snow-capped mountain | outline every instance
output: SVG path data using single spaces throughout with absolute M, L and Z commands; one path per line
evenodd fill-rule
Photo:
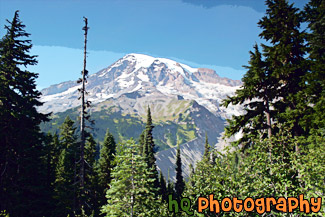
M 219 77 L 214 70 L 203 68 L 193 68 L 169 59 L 153 57 L 141 54 L 129 54 L 120 59 L 109 67 L 89 76 L 86 88 L 88 94 L 85 98 L 92 102 L 91 115 L 95 119 L 97 139 L 101 142 L 108 127 L 118 141 L 132 137 L 137 139 L 141 132 L 146 116 L 146 109 L 149 104 L 155 127 L 153 131 L 153 135 L 160 151 L 156 155 L 158 166 L 166 178 L 170 173 L 170 178 L 174 180 L 174 168 L 176 152 L 175 145 L 180 142 L 183 167 L 183 171 L 186 178 L 189 174 L 189 164 L 195 165 L 196 161 L 201 159 L 204 151 L 204 139 L 206 133 L 211 145 L 215 145 L 219 151 L 225 146 L 220 140 L 225 124 L 225 119 L 241 113 L 241 109 L 237 107 L 228 107 L 227 109 L 220 107 L 220 102 L 229 95 L 233 95 L 236 89 L 240 87 L 241 82 Z M 79 86 L 76 81 L 67 81 L 42 90 L 41 100 L 44 104 L 39 110 L 46 113 L 51 112 L 57 113 L 50 123 L 42 129 L 46 132 L 60 125 L 65 115 L 77 118 L 80 103 L 78 90 Z
M 89 76 L 86 88 L 89 93 L 87 97 L 93 104 L 104 101 L 110 98 L 117 98 L 125 93 L 140 92 L 150 95 L 151 91 L 158 91 L 166 95 L 173 95 L 196 101 L 201 105 L 205 107 L 213 113 L 224 118 L 229 117 L 233 114 L 239 114 L 239 110 L 234 107 L 229 107 L 228 109 L 220 108 L 219 103 L 228 95 L 232 95 L 237 88 L 241 85 L 240 81 L 219 77 L 214 70 L 203 68 L 193 68 L 175 61 L 163 58 L 157 58 L 141 54 L 129 54 L 120 59 L 109 67 Z M 60 112 L 79 105 L 77 89 L 81 87 L 74 81 L 70 81 L 55 85 L 42 90 L 42 94 L 41 101 L 45 102 L 40 109 L 41 112 Z

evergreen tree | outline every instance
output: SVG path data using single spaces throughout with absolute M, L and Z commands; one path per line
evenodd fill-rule
M 174 196 L 175 196 L 174 185 L 172 181 L 170 179 L 169 169 L 168 167 L 168 171 L 167 186 L 167 195 L 171 195 L 170 194 Z
M 230 103 L 235 105 L 239 104 L 244 106 L 245 114 L 231 117 L 233 119 L 227 120 L 230 124 L 225 128 L 226 136 L 229 137 L 241 131 L 243 134 L 242 138 L 235 142 L 234 144 L 241 144 L 245 148 L 250 146 L 252 139 L 256 138 L 259 133 L 263 132 L 262 137 L 271 136 L 271 113 L 270 109 L 271 105 L 271 101 L 275 96 L 274 90 L 271 89 L 274 82 L 270 75 L 265 62 L 262 59 L 262 55 L 259 50 L 257 44 L 254 47 L 254 52 L 250 52 L 250 57 L 249 66 L 245 66 L 248 70 L 242 79 L 243 83 L 242 87 L 236 91 L 235 96 L 231 97 L 227 97 L 223 104 L 227 107 Z
M 89 176 L 93 173 L 96 166 L 96 149 L 97 143 L 96 143 L 92 134 L 89 134 L 86 141 L 85 148 L 85 156 L 86 168 L 89 168 L 85 170 L 88 170 Z
M 57 202 L 57 207 L 55 211 L 55 216 L 65 216 L 69 214 L 72 215 L 76 210 L 77 201 L 78 185 L 76 181 L 76 169 L 77 165 L 76 165 L 78 153 L 78 147 L 77 138 L 75 133 L 76 129 L 74 126 L 74 122 L 67 116 L 64 122 L 60 128 L 60 142 L 62 146 L 62 150 L 60 154 L 58 163 L 56 169 L 55 192 L 55 198 Z
M 189 180 L 186 184 L 186 188 L 187 190 L 188 186 L 194 186 L 194 182 L 190 179 L 190 177 L 193 177 L 195 172 L 193 165 L 194 164 L 190 164 L 189 167 L 190 173 L 189 178 Z
M 182 173 L 182 164 L 181 160 L 180 149 L 179 144 L 177 148 L 176 161 L 176 177 L 175 190 L 176 196 L 178 199 L 181 198 L 185 188 L 185 184 Z
M 225 197 L 233 197 L 230 195 L 236 195 L 236 197 L 241 196 L 234 193 L 234 189 L 232 189 L 233 186 L 227 181 L 232 179 L 231 170 L 227 169 L 225 165 L 220 162 L 221 161 L 217 162 L 216 166 L 211 166 L 208 158 L 203 158 L 201 161 L 197 162 L 195 170 L 191 174 L 187 183 L 186 182 L 186 187 L 184 192 L 184 196 L 188 198 L 192 201 L 197 201 L 197 195 L 203 195 L 207 196 L 213 192 L 215 196 L 213 197 L 221 201 Z M 198 208 L 197 203 L 191 203 L 191 208 L 194 212 L 196 216 L 200 216 L 196 209 Z M 204 216 L 217 216 L 219 215 L 208 210 L 203 211 Z M 182 216 L 187 216 L 184 212 Z
M 114 160 L 116 152 L 116 144 L 113 135 L 109 132 L 108 128 L 105 135 L 104 141 L 100 150 L 100 156 L 97 169 L 98 173 L 98 180 L 99 186 L 98 193 L 99 205 L 102 206 L 107 203 L 106 202 L 106 193 L 109 188 L 109 184 L 110 184 L 112 178 L 111 175 L 112 170 L 114 166 Z
M 90 215 L 93 211 L 96 216 L 99 214 L 98 194 L 97 196 L 98 184 L 98 175 L 96 169 L 96 147 L 97 145 L 92 135 L 93 134 L 89 134 L 86 141 L 85 146 L 85 195 L 84 202 L 85 200 L 85 205 L 84 209 L 86 214 Z
M 141 152 L 145 157 L 148 153 L 148 151 L 145 145 L 145 132 L 147 131 L 143 130 L 139 137 L 139 143 Z
M 55 181 L 56 173 L 56 168 L 61 150 L 61 145 L 59 140 L 59 136 L 55 133 L 53 136 L 51 133 L 48 133 L 44 142 L 46 143 L 45 146 L 45 150 L 47 154 L 46 156 L 47 172 L 47 184 L 52 187 Z
M 140 143 L 141 150 L 143 155 L 146 159 L 146 160 L 149 165 L 149 149 L 146 139 L 147 141 L 146 134 L 146 129 L 145 129 L 140 136 L 140 142 L 144 141 L 143 142 L 145 143 L 142 144 Z M 144 140 L 141 141 L 142 137 L 141 139 L 141 136 L 144 136 Z
M 53 152 L 52 158 L 53 163 L 51 164 L 55 165 L 58 161 L 59 155 L 62 149 L 62 146 L 59 139 L 59 136 L 56 132 L 53 136 L 52 134 L 52 141 L 51 145 Z
M 90 165 L 87 167 L 89 167 L 96 164 L 96 150 L 97 144 L 92 134 L 87 132 L 86 134 L 85 151 L 85 156 L 86 164 Z
M 168 200 L 168 195 L 166 183 L 165 179 L 161 171 L 160 172 L 160 179 L 159 177 L 160 183 L 160 194 L 162 198 L 163 201 L 167 202 Z
M 36 88 L 35 80 L 38 76 L 38 74 L 26 70 L 26 67 L 37 64 L 35 57 L 30 55 L 29 53 L 32 46 L 31 41 L 27 39 L 31 34 L 25 32 L 25 25 L 20 21 L 18 11 L 16 11 L 12 22 L 8 21 L 9 25 L 4 26 L 7 32 L 0 41 L 0 139 L 1 143 L 0 148 L 0 210 L 7 210 L 10 216 L 42 216 L 46 214 L 49 199 L 45 193 L 46 183 L 46 166 L 43 161 L 44 151 L 41 140 L 45 137 L 40 133 L 39 124 L 47 119 L 48 115 L 38 113 L 36 107 L 43 105 L 39 100 L 40 93 Z
M 46 154 L 44 157 L 44 161 L 46 165 L 46 178 L 47 192 L 49 196 L 49 205 L 48 210 L 55 210 L 55 205 L 56 203 L 53 196 L 55 195 L 54 190 L 55 186 L 56 172 L 56 168 L 58 163 L 60 152 L 61 144 L 60 146 L 59 138 L 57 134 L 52 135 L 51 133 L 48 133 L 45 138 L 43 142 L 44 144 L 44 149 Z
M 301 123 L 306 111 L 306 104 L 308 108 L 308 95 L 305 94 L 306 82 L 305 78 L 306 72 L 306 62 L 304 58 L 305 53 L 305 35 L 300 29 L 300 25 L 302 21 L 302 17 L 300 11 L 285 0 L 267 0 L 266 3 L 268 7 L 266 14 L 258 23 L 262 30 L 260 37 L 266 40 L 270 45 L 263 45 L 263 49 L 266 63 L 272 78 L 276 79 L 273 88 L 276 92 L 276 96 L 273 106 L 276 113 L 276 122 L 291 130 L 293 136 L 297 136 L 306 135 Z
M 140 150 L 139 146 L 134 143 L 134 141 L 130 140 L 127 143 L 119 144 L 117 148 L 116 165 L 112 173 L 113 179 L 107 192 L 107 205 L 103 206 L 102 211 L 108 216 L 161 216 L 158 212 L 158 208 L 160 204 L 160 199 L 155 196 L 154 179 L 150 178 L 151 174 L 147 169 L 147 164 L 145 158 L 139 154 Z
M 247 73 L 244 75 L 242 88 L 236 91 L 236 95 L 225 100 L 224 105 L 227 106 L 231 103 L 244 105 L 245 114 L 229 120 L 229 125 L 226 129 L 226 136 L 230 137 L 241 130 L 244 136 L 234 144 L 240 144 L 245 147 L 249 147 L 254 139 L 258 136 L 262 138 L 269 138 L 274 134 L 278 132 L 280 128 L 290 128 L 293 136 L 305 135 L 307 133 L 302 126 L 308 100 L 308 96 L 305 92 L 306 84 L 305 80 L 306 68 L 306 63 L 304 59 L 305 51 L 304 40 L 305 34 L 299 30 L 302 18 L 297 8 L 290 4 L 285 0 L 267 0 L 266 4 L 268 7 L 266 14 L 258 23 L 262 30 L 260 37 L 266 40 L 269 45 L 262 44 L 263 50 L 263 58 L 256 44 L 254 48 L 256 52 L 251 52 L 251 58 Z
M 44 149 L 47 154 L 48 155 L 44 156 L 44 161 L 46 165 L 46 184 L 50 189 L 55 180 L 55 167 L 57 166 L 52 164 L 54 156 L 53 137 L 51 133 L 49 132 L 45 137 L 43 142 L 45 143 L 45 147 Z
M 204 148 L 205 146 L 204 153 L 204 157 L 209 158 L 210 150 L 210 146 L 208 140 L 207 133 L 205 133 L 205 144 Z
M 211 165 L 214 166 L 215 166 L 216 162 L 216 161 L 218 158 L 218 154 L 217 150 L 213 149 L 211 155 Z
M 306 76 L 307 90 L 310 100 L 310 104 L 314 105 L 309 117 L 305 122 L 305 128 L 320 129 L 325 129 L 325 115 L 323 111 L 325 110 L 325 75 L 324 71 L 325 65 L 325 34 L 324 36 L 325 28 L 325 0 L 312 0 L 305 6 L 304 18 L 308 25 L 309 32 L 307 36 L 308 48 L 308 52 L 309 56 L 308 61 L 310 68 L 310 72 Z
M 158 173 L 156 164 L 155 151 L 155 144 L 153 138 L 152 131 L 154 127 L 152 123 L 151 112 L 149 107 L 148 105 L 147 117 L 147 121 L 145 130 L 144 135 L 145 141 L 144 139 L 143 155 L 146 159 L 148 166 L 148 170 L 152 173 L 152 177 L 155 181 L 155 188 L 159 189 L 160 186 L 159 183 Z
M 145 131 L 145 146 L 144 153 L 146 153 L 145 151 L 147 151 L 148 164 L 150 168 L 153 166 L 155 166 L 155 162 L 156 160 L 154 155 L 155 151 L 155 145 L 153 139 L 152 131 L 154 127 L 152 124 L 151 112 L 149 107 L 148 105 L 147 117 L 147 121 Z

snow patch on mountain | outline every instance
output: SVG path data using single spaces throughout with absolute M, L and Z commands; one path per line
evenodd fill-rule
M 81 85 L 76 86 L 72 87 L 67 90 L 63 92 L 54 94 L 48 95 L 43 96 L 41 99 L 42 102 L 49 102 L 60 99 L 60 98 L 65 97 L 71 95 L 73 95 L 80 87 L 81 89 Z

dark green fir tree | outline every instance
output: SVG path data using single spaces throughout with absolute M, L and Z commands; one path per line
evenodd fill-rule
M 306 120 L 305 118 L 305 128 L 315 129 L 318 131 L 324 131 L 325 125 L 325 113 L 323 112 L 325 109 L 325 71 L 324 73 L 325 65 L 325 0 L 312 0 L 305 6 L 304 18 L 308 25 L 308 32 L 307 36 L 308 48 L 308 60 L 310 68 L 309 72 L 306 76 L 307 91 L 310 100 L 310 104 L 314 105 L 312 109 L 309 113 L 310 114 Z
M 272 102 L 272 106 L 275 113 L 274 118 L 278 127 L 284 127 L 292 132 L 292 136 L 302 136 L 308 133 L 302 126 L 304 117 L 306 113 L 306 107 L 308 107 L 308 96 L 305 92 L 306 88 L 306 81 L 305 79 L 307 70 L 305 56 L 306 52 L 305 39 L 305 34 L 301 29 L 301 25 L 303 18 L 298 8 L 295 7 L 286 0 L 267 0 L 266 4 L 268 8 L 264 17 L 257 23 L 262 30 L 260 37 L 268 42 L 270 45 L 263 45 L 263 53 L 269 74 L 276 81 L 272 83 L 272 89 L 276 91 L 276 96 L 272 96 L 269 102 Z
M 25 31 L 25 27 L 19 19 L 19 13 L 17 10 L 11 22 L 7 20 L 8 25 L 5 25 L 6 33 L 0 41 L 0 145 L 0 210 L 7 210 L 10 216 L 41 216 L 46 215 L 49 199 L 46 195 L 46 166 L 42 160 L 45 155 L 41 140 L 45 139 L 40 131 L 39 124 L 47 119 L 48 115 L 42 114 L 37 111 L 37 107 L 43 104 L 38 100 L 41 93 L 37 90 L 35 81 L 39 74 L 28 71 L 26 67 L 37 64 L 36 57 L 29 54 L 32 47 L 31 40 L 26 39 L 31 35 Z
M 144 136 L 145 140 L 144 141 L 143 155 L 146 159 L 148 166 L 148 170 L 150 170 L 152 174 L 152 178 L 155 180 L 155 185 L 154 185 L 157 190 L 160 188 L 159 181 L 158 173 L 156 164 L 155 151 L 155 144 L 153 138 L 152 132 L 154 127 L 152 121 L 151 112 L 149 107 L 148 105 L 147 116 L 147 121 Z
M 144 153 L 146 153 L 147 155 L 148 152 L 145 145 L 145 132 L 147 131 L 143 130 L 139 137 L 139 143 L 141 150 L 142 155 Z
M 44 149 L 46 154 L 44 157 L 44 162 L 46 162 L 46 183 L 48 190 L 49 193 L 52 200 L 51 199 L 49 210 L 53 210 L 56 208 L 55 205 L 56 203 L 53 197 L 55 195 L 55 191 L 56 169 L 58 162 L 61 150 L 61 146 L 58 135 L 56 133 L 53 135 L 50 133 L 48 133 L 43 141 L 44 145 Z
M 285 128 L 290 130 L 292 136 L 300 136 L 308 133 L 303 126 L 304 118 L 308 105 L 308 96 L 305 92 L 306 88 L 306 62 L 304 58 L 305 53 L 305 35 L 300 28 L 302 17 L 300 11 L 285 0 L 266 0 L 267 9 L 266 15 L 257 23 L 262 30 L 260 37 L 266 41 L 268 45 L 262 43 L 263 53 L 260 52 L 256 44 L 252 53 L 248 68 L 248 70 L 243 79 L 244 84 L 236 93 L 235 97 L 230 97 L 224 101 L 224 105 L 235 104 L 243 104 L 245 112 L 245 115 L 236 116 L 229 120 L 229 125 L 226 129 L 226 136 L 231 136 L 241 131 L 244 135 L 235 144 L 245 147 L 249 147 L 254 139 L 259 138 L 269 138 L 277 133 L 280 128 Z
M 154 179 L 150 178 L 152 176 L 151 172 L 147 170 L 147 163 L 145 157 L 141 155 L 139 146 L 134 141 L 130 140 L 125 143 L 117 145 L 116 164 L 112 172 L 112 176 L 113 178 L 106 196 L 107 198 L 107 202 L 105 206 L 103 206 L 102 211 L 108 216 L 161 216 L 158 210 L 162 200 L 157 197 L 156 196 L 154 184 Z
M 96 150 L 97 144 L 92 135 L 88 133 L 85 145 L 85 150 L 84 148 L 85 154 L 85 187 L 85 197 L 84 199 L 85 203 L 85 207 L 83 207 L 85 213 L 89 216 L 93 213 L 94 213 L 97 217 L 99 213 L 98 192 L 97 194 L 98 186 L 98 175 L 96 169 L 97 164 L 96 159 Z
M 168 171 L 167 184 L 167 195 L 171 195 L 175 196 L 174 184 L 173 183 L 170 178 L 170 174 L 169 169 L 168 167 Z
M 204 157 L 209 158 L 210 152 L 210 145 L 209 145 L 207 133 L 205 133 L 205 142 L 204 149 L 205 147 L 204 152 Z
M 160 183 L 160 194 L 162 198 L 163 201 L 167 202 L 168 198 L 168 194 L 167 189 L 166 181 L 161 171 L 160 170 L 160 175 L 159 179 Z
M 55 196 L 57 207 L 54 212 L 56 216 L 60 216 L 73 215 L 77 208 L 77 196 L 78 192 L 77 175 L 77 167 L 76 163 L 78 160 L 78 148 L 77 137 L 75 132 L 76 128 L 73 121 L 67 116 L 64 122 L 60 128 L 60 141 L 62 148 L 58 161 L 56 169 L 55 192 Z
M 114 167 L 114 160 L 116 152 L 116 143 L 113 136 L 109 131 L 109 129 L 107 129 L 103 143 L 100 150 L 100 157 L 98 163 L 97 172 L 98 170 L 98 184 L 99 182 L 98 195 L 99 205 L 102 206 L 107 203 L 106 194 L 107 190 L 109 189 L 109 185 L 112 179 L 111 174 L 112 170 Z
M 176 175 L 175 192 L 176 196 L 179 200 L 181 198 L 185 188 L 185 182 L 182 173 L 182 164 L 181 159 L 180 148 L 179 143 L 177 147 L 176 160 Z
M 155 145 L 153 139 L 152 131 L 154 127 L 152 123 L 152 121 L 151 112 L 149 107 L 148 105 L 147 116 L 147 121 L 145 131 L 145 149 L 143 150 L 147 151 L 147 153 L 148 163 L 149 167 L 155 166 L 155 162 L 156 160 L 154 155 L 155 151 Z M 145 151 L 144 153 L 146 153 Z
M 256 44 L 254 47 L 254 52 L 250 51 L 250 57 L 249 66 L 245 66 L 248 70 L 242 79 L 243 83 L 242 87 L 236 91 L 235 96 L 229 97 L 225 100 L 223 105 L 227 106 L 230 104 L 238 105 L 243 105 L 245 112 L 243 115 L 235 116 L 228 120 L 229 124 L 230 125 L 225 128 L 226 136 L 231 137 L 242 130 L 243 136 L 233 144 L 241 144 L 244 149 L 250 146 L 253 138 L 256 138 L 261 132 L 264 137 L 271 136 L 272 133 L 271 128 L 271 114 L 270 109 L 271 105 L 270 101 L 275 98 L 275 90 L 272 90 L 273 83 L 275 82 L 267 68 L 266 64 L 262 59 L 262 55 Z

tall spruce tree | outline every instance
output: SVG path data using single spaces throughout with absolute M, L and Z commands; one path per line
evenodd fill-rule
M 97 217 L 99 213 L 98 194 L 97 192 L 98 188 L 98 175 L 96 169 L 96 150 L 97 144 L 92 135 L 93 134 L 89 134 L 86 141 L 85 146 L 85 181 L 85 189 L 84 187 L 85 196 L 84 201 L 85 203 L 83 208 L 86 215 L 90 216 L 93 212 Z
M 205 142 L 204 149 L 205 147 L 204 152 L 204 157 L 209 158 L 210 150 L 210 145 L 209 145 L 207 133 L 205 133 Z
M 141 151 L 142 154 L 147 155 L 148 151 L 147 149 L 146 151 L 145 140 L 145 136 L 146 130 L 143 130 L 139 137 L 139 143 Z M 145 153 L 147 154 L 144 154 Z
M 163 201 L 167 202 L 168 198 L 168 194 L 167 189 L 166 181 L 161 171 L 160 170 L 160 175 L 159 179 L 160 183 L 160 194 L 162 198 Z
M 148 170 L 151 171 L 152 175 L 152 177 L 155 181 L 155 185 L 154 186 L 158 189 L 160 188 L 159 181 L 158 173 L 156 164 L 155 151 L 155 144 L 153 138 L 152 131 L 154 127 L 152 123 L 152 120 L 150 108 L 148 105 L 147 116 L 147 120 L 146 127 L 144 133 L 144 138 L 143 155 L 146 159 L 148 166 Z M 141 138 L 141 137 L 142 133 L 140 136 L 140 140 Z
M 72 120 L 67 116 L 64 121 L 60 128 L 60 142 L 62 146 L 62 151 L 61 151 L 56 169 L 55 192 L 55 196 L 57 207 L 54 212 L 56 216 L 60 216 L 73 215 L 76 210 L 78 202 L 77 198 L 79 187 L 77 180 L 77 167 L 76 163 L 78 154 L 78 148 L 77 137 L 75 133 L 76 129 Z
M 225 197 L 231 197 L 231 195 L 235 195 L 239 197 L 239 195 L 234 193 L 232 188 L 235 186 L 225 184 L 225 180 L 232 180 L 231 174 L 232 172 L 231 170 L 224 167 L 217 162 L 217 166 L 211 166 L 208 158 L 202 158 L 202 161 L 197 162 L 195 170 L 191 174 L 185 188 L 184 195 L 186 197 L 193 201 L 197 200 L 198 195 L 208 195 L 212 192 L 216 192 L 214 194 L 214 198 L 220 201 Z M 204 216 L 223 216 L 223 214 L 221 213 L 210 212 L 209 209 L 203 211 Z M 196 216 L 201 215 L 197 212 L 198 208 L 198 203 L 191 203 L 191 210 L 193 210 Z M 187 217 L 188 215 L 183 214 Z
M 52 135 L 53 134 L 48 133 L 47 137 L 45 141 L 46 142 L 45 147 L 46 152 L 47 154 L 46 158 L 47 162 L 48 174 L 48 183 L 52 185 L 54 185 L 53 184 L 55 180 L 55 172 L 57 164 L 59 160 L 59 156 L 61 152 L 62 148 L 62 146 L 59 139 L 59 135 L 56 133 Z
M 100 157 L 98 163 L 97 172 L 98 170 L 98 184 L 99 182 L 98 194 L 99 206 L 103 206 L 107 201 L 106 197 L 106 193 L 109 188 L 109 185 L 112 179 L 111 174 L 112 170 L 114 167 L 114 160 L 116 152 L 116 144 L 113 136 L 109 131 L 109 129 L 107 129 L 103 143 L 100 150 Z
M 39 75 L 25 69 L 29 66 L 37 64 L 36 57 L 29 54 L 32 47 L 31 40 L 26 39 L 31 35 L 25 31 L 25 27 L 19 19 L 19 13 L 17 10 L 11 22 L 7 20 L 9 24 L 4 26 L 7 32 L 0 41 L 0 144 L 0 210 L 7 210 L 10 216 L 40 216 L 45 215 L 48 199 L 44 194 L 44 188 L 46 184 L 46 168 L 41 157 L 44 156 L 42 142 L 43 137 L 40 131 L 39 124 L 47 119 L 48 115 L 38 113 L 37 106 L 43 105 L 39 100 L 40 93 L 36 88 L 35 80 Z
M 172 181 L 170 179 L 170 174 L 169 169 L 168 167 L 168 171 L 167 184 L 167 195 L 175 195 L 174 185 Z
M 160 199 L 156 197 L 154 183 L 154 179 L 149 177 L 153 175 L 147 169 L 147 164 L 145 158 L 140 153 L 141 151 L 138 144 L 137 146 L 134 141 L 130 140 L 125 143 L 117 145 L 116 165 L 112 173 L 113 179 L 107 192 L 107 204 L 101 210 L 108 216 L 160 216 L 158 210 L 160 203 Z
M 260 37 L 266 40 L 271 45 L 263 45 L 263 53 L 267 66 L 272 78 L 276 79 L 273 88 L 276 92 L 276 96 L 273 106 L 276 113 L 276 122 L 283 125 L 291 130 L 293 136 L 299 136 L 307 134 L 302 127 L 301 122 L 305 114 L 306 106 L 308 106 L 308 95 L 305 94 L 306 82 L 305 77 L 307 70 L 304 56 L 306 52 L 305 45 L 305 33 L 301 30 L 300 26 L 303 20 L 299 9 L 295 8 L 293 4 L 289 4 L 287 0 L 267 0 L 266 3 L 268 7 L 266 14 L 259 22 L 259 26 L 262 30 Z
M 256 138 L 263 131 L 263 137 L 270 137 L 271 135 L 271 101 L 275 96 L 274 90 L 272 90 L 272 86 L 275 81 L 271 78 L 270 71 L 268 71 L 266 64 L 262 59 L 262 55 L 256 44 L 254 47 L 254 52 L 250 51 L 250 57 L 249 66 L 245 66 L 248 70 L 242 79 L 243 83 L 242 87 L 235 92 L 235 96 L 231 97 L 227 97 L 223 104 L 226 108 L 230 103 L 235 105 L 239 104 L 244 106 L 245 114 L 237 116 L 233 116 L 232 119 L 228 120 L 229 124 L 226 128 L 226 136 L 229 137 L 241 131 L 243 134 L 242 138 L 235 142 L 235 144 L 240 144 L 245 148 L 249 147 L 253 138 Z
M 176 160 L 176 177 L 175 190 L 176 196 L 179 200 L 181 198 L 185 188 L 185 182 L 182 173 L 182 164 L 181 159 L 180 148 L 179 143 L 177 147 Z
M 266 40 L 269 45 L 262 44 L 263 50 L 263 56 L 259 51 L 257 45 L 254 46 L 255 52 L 251 52 L 251 58 L 247 73 L 244 75 L 242 88 L 237 91 L 235 97 L 230 97 L 223 102 L 226 107 L 231 103 L 244 105 L 245 114 L 240 116 L 233 117 L 229 122 L 229 127 L 226 128 L 226 135 L 231 136 L 240 131 L 243 131 L 243 137 L 236 142 L 247 148 L 255 138 L 259 137 L 264 138 L 269 137 L 278 132 L 280 127 L 290 128 L 293 136 L 305 135 L 305 132 L 301 125 L 308 100 L 308 96 L 304 94 L 305 86 L 305 78 L 306 70 L 304 57 L 305 53 L 305 48 L 304 41 L 305 35 L 300 29 L 300 25 L 302 21 L 302 17 L 299 10 L 285 0 L 266 0 L 267 9 L 266 15 L 257 23 L 262 30 L 260 37 Z
M 155 151 L 155 145 L 153 139 L 152 131 L 154 127 L 152 123 L 151 111 L 150 110 L 149 106 L 148 105 L 147 116 L 147 121 L 145 131 L 145 149 L 143 150 L 147 150 L 147 154 L 148 162 L 149 167 L 155 166 L 155 162 L 156 160 L 154 155 Z
M 195 176 L 194 175 L 195 171 L 192 163 L 191 165 L 190 163 L 189 168 L 190 173 L 189 177 Z M 194 182 L 192 182 L 189 178 L 189 182 L 187 182 L 187 186 L 193 186 Z
M 306 76 L 307 90 L 311 104 L 314 105 L 312 110 L 307 120 L 305 120 L 305 128 L 308 128 L 324 130 L 325 126 L 325 113 L 323 112 L 325 109 L 325 75 L 324 71 L 325 67 L 325 34 L 324 36 L 325 28 L 325 0 L 312 0 L 306 5 L 304 13 L 304 18 L 308 25 L 309 32 L 307 36 L 308 48 L 308 62 L 310 67 L 309 72 Z
M 48 133 L 43 141 L 46 155 L 44 157 L 44 161 L 46 164 L 46 179 L 47 191 L 50 196 L 51 200 L 49 200 L 50 206 L 49 208 L 48 206 L 48 210 L 55 210 L 55 206 L 56 202 L 54 199 L 55 192 L 54 192 L 56 176 L 56 168 L 58 163 L 59 157 L 61 150 L 61 146 L 58 135 L 56 134 L 52 135 L 51 133 Z

